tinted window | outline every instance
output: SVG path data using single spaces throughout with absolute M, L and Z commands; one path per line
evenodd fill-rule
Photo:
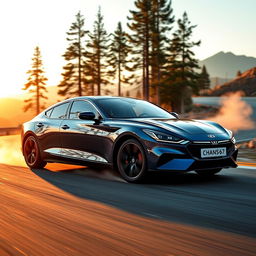
M 86 101 L 78 100 L 80 101 L 74 101 L 72 105 L 69 117 L 71 119 L 79 119 L 79 113 L 84 112 L 93 112 L 96 116 L 97 112 L 96 110 L 93 106 L 93 105 Z
M 157 107 L 157 106 L 146 101 L 133 99 L 121 98 L 104 98 L 106 99 L 101 99 L 97 100 L 97 103 L 100 108 L 105 114 L 107 116 L 113 118 L 170 118 L 174 119 L 174 116 L 173 116 L 169 113 L 161 108 Z
M 50 117 L 53 109 L 52 107 L 51 109 L 46 111 L 45 114 L 47 117 Z
M 60 105 L 59 105 L 53 108 L 52 112 L 50 116 L 50 118 L 57 118 L 61 119 L 66 117 L 66 114 L 69 103 L 65 103 Z

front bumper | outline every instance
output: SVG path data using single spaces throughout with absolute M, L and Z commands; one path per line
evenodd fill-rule
M 216 145 L 209 144 L 209 142 L 195 143 L 192 142 L 186 145 L 162 143 L 164 144 L 149 142 L 147 142 L 146 147 L 148 152 L 148 156 L 149 170 L 160 171 L 172 171 L 185 172 L 199 170 L 205 170 L 209 169 L 237 167 L 236 161 L 237 157 L 238 151 L 235 145 L 229 140 L 227 141 L 221 142 Z M 202 159 L 200 155 L 201 148 L 216 148 L 218 147 L 226 147 L 227 152 L 227 156 L 223 157 L 205 158 Z

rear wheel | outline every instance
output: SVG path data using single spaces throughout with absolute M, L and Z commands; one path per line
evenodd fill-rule
M 222 170 L 222 168 L 215 168 L 217 169 L 205 170 L 200 170 L 196 171 L 197 174 L 203 177 L 209 177 L 214 176 L 214 175 Z
M 23 153 L 25 160 L 27 164 L 30 168 L 44 168 L 47 163 L 41 159 L 40 152 L 37 140 L 36 139 L 32 134 L 25 139 L 23 147 Z
M 118 169 L 121 175 L 126 181 L 135 183 L 138 182 L 142 181 L 146 174 L 147 166 L 146 157 L 143 148 L 139 142 L 133 139 L 129 139 L 123 143 L 119 149 L 117 156 L 117 163 Z

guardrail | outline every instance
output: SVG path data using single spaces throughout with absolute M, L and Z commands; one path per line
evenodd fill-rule
M 21 130 L 21 127 L 19 126 L 17 127 L 4 127 L 0 128 L 0 136 L 4 136 L 13 135 L 20 134 Z

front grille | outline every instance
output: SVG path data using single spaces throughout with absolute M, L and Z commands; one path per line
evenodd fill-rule
M 232 142 L 228 142 L 226 143 L 220 143 L 216 145 L 208 144 L 201 144 L 197 143 L 195 144 L 193 143 L 187 146 L 187 148 L 190 154 L 194 157 L 198 159 L 202 159 L 201 156 L 201 149 L 204 148 L 213 148 L 211 149 L 222 147 L 226 147 L 227 151 L 227 156 L 230 156 L 233 152 L 235 149 L 235 147 L 233 143 Z M 215 160 L 217 158 L 216 156 Z M 219 157 L 222 158 L 224 157 Z

